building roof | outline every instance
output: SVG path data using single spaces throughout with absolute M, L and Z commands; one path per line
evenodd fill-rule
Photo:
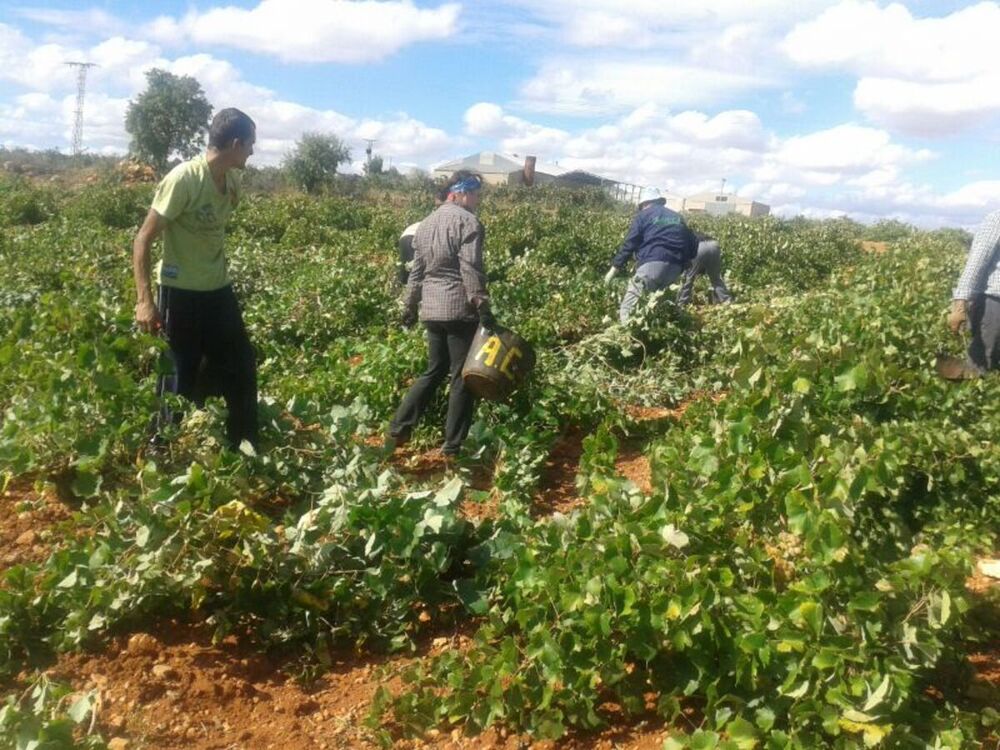
M 434 171 L 444 171 L 451 172 L 463 169 L 473 170 L 483 174 L 508 174 L 518 171 L 522 171 L 524 166 L 524 157 L 514 154 L 489 151 L 484 151 L 442 163 L 434 167 Z M 561 175 L 567 171 L 557 165 L 536 161 L 535 172 L 555 176 Z

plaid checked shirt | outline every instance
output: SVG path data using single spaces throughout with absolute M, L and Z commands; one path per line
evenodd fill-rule
M 953 300 L 967 300 L 980 293 L 1000 297 L 1000 211 L 996 211 L 988 216 L 976 231 L 964 270 L 953 293 Z
M 403 302 L 405 310 L 415 310 L 419 304 L 420 321 L 472 321 L 478 319 L 477 304 L 479 300 L 488 300 L 483 259 L 484 229 L 474 214 L 454 203 L 446 202 L 420 223 L 413 241 L 414 258 Z

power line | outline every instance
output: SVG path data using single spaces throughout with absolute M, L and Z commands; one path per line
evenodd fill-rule
M 75 68 L 77 72 L 77 97 L 72 142 L 72 150 L 74 155 L 80 155 L 83 150 L 83 116 L 87 73 L 89 68 L 97 66 L 92 62 L 68 61 L 64 63 Z

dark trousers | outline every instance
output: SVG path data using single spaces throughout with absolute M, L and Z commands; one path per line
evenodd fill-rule
M 255 353 L 246 332 L 238 302 L 231 286 L 211 291 L 194 291 L 161 286 L 159 290 L 159 304 L 174 370 L 173 375 L 163 376 L 158 385 L 158 394 L 172 392 L 190 399 L 201 407 L 207 395 L 222 395 L 228 408 L 227 437 L 234 449 L 244 440 L 257 445 L 257 387 Z
M 406 286 L 408 281 L 409 273 L 409 264 L 413 261 L 415 252 L 413 246 L 414 235 L 407 235 L 399 238 L 398 245 L 397 277 L 401 285 Z
M 968 317 L 971 339 L 968 351 L 969 362 L 975 370 L 981 373 L 992 370 L 1000 369 L 1000 298 L 983 294 L 971 298 L 968 303 Z
M 408 436 L 432 400 L 438 388 L 450 374 L 451 380 L 445 431 L 444 453 L 453 454 L 457 453 L 471 426 L 475 405 L 474 397 L 465 387 L 461 374 L 462 368 L 478 326 L 477 322 L 454 321 L 444 322 L 428 321 L 424 323 L 427 333 L 429 358 L 427 370 L 414 382 L 404 397 L 390 425 L 390 435 L 395 436 Z

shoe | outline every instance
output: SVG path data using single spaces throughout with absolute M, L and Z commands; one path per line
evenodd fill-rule
M 407 444 L 410 439 L 410 434 L 408 431 L 404 431 L 397 434 L 387 433 L 383 443 L 383 450 L 387 453 L 391 454 L 397 449 Z
M 946 355 L 938 354 L 936 358 L 935 368 L 939 376 L 947 380 L 954 381 L 959 381 L 967 379 L 973 379 L 979 377 L 980 373 L 976 370 L 968 365 L 964 360 L 954 357 Z

